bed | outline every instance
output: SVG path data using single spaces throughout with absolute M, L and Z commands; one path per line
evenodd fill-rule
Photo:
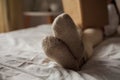
M 43 38 L 47 35 L 52 35 L 52 32 L 51 25 L 42 25 L 32 28 L 15 31 L 7 33 L 0 34 L 0 80 L 119 80 L 120 78 L 120 38 L 118 37 L 111 38 L 104 41 L 98 46 L 95 48 L 93 57 L 82 67 L 81 71 L 74 71 L 65 69 L 56 64 L 55 62 L 47 60 L 45 59 L 47 58 L 42 49 L 41 44 Z

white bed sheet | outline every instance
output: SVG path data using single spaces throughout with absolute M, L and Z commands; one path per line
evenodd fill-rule
M 105 41 L 97 47 L 95 49 L 94 53 L 95 55 L 83 66 L 82 70 L 77 72 L 70 70 L 63 69 L 63 68 L 59 66 L 54 62 L 50 61 L 51 62 L 44 62 L 46 56 L 45 56 L 41 46 L 41 42 L 43 38 L 47 35 L 52 35 L 52 32 L 51 25 L 42 25 L 37 27 L 28 29 L 11 32 L 3 34 L 0 34 L 0 80 L 120 80 L 120 38 L 113 38 Z

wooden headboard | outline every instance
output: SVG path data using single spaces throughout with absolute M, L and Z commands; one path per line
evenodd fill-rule
M 64 11 L 66 13 L 70 15 L 77 26 L 79 26 L 83 28 L 93 27 L 95 28 L 99 28 L 103 27 L 103 26 L 108 24 L 108 17 L 107 4 L 106 0 L 62 0 Z

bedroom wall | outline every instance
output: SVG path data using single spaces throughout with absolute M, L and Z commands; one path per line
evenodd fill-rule
M 35 11 L 47 11 L 48 9 L 48 7 L 49 9 L 52 4 L 57 4 L 57 8 L 58 7 L 56 11 L 59 11 L 57 12 L 62 11 L 63 11 L 62 4 L 61 0 L 24 0 L 24 11 L 32 11 L 30 10 Z M 35 26 L 41 24 L 47 23 L 47 17 L 42 17 L 38 16 L 40 17 L 31 17 L 30 22 L 30 26 Z M 47 1 L 47 5 L 46 3 Z

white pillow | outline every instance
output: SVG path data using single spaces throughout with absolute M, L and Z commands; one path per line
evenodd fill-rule
M 117 32 L 120 36 L 120 24 L 117 29 Z
M 120 0 L 115 0 L 118 8 L 120 14 Z
M 111 35 L 115 32 L 117 31 L 117 29 L 119 22 L 119 17 L 116 10 L 114 5 L 113 4 L 109 4 L 108 7 L 108 14 L 109 18 L 108 16 L 109 20 L 109 25 L 106 25 L 104 28 L 105 33 L 104 31 L 104 33 L 106 36 L 110 36 Z

